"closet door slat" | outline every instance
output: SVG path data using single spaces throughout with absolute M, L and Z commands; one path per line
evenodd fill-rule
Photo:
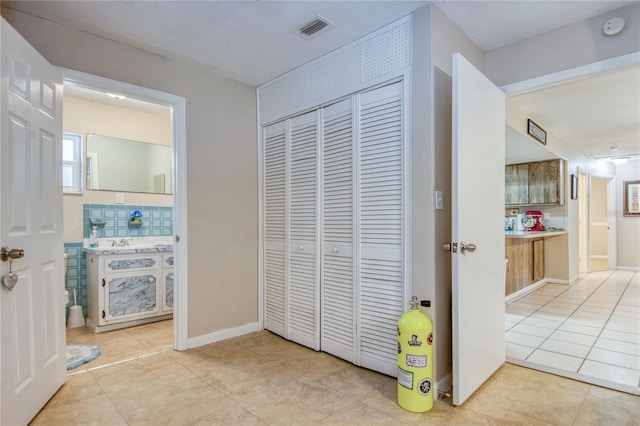
M 356 313 L 354 261 L 353 255 L 354 233 L 354 144 L 353 102 L 350 98 L 322 109 L 323 125 L 323 227 L 322 301 L 321 344 L 322 350 L 352 362 L 356 362 L 356 349 L 358 345 L 356 337 Z
M 288 329 L 290 340 L 317 349 L 319 326 L 319 313 L 317 307 L 319 290 L 318 275 L 318 253 L 316 253 L 317 233 L 317 166 L 317 114 L 315 111 L 290 119 L 290 202 L 289 223 L 290 241 L 289 248 L 290 258 L 288 291 L 289 295 Z
M 286 224 L 285 220 L 286 198 L 285 190 L 286 170 L 285 128 L 283 123 L 278 123 L 265 128 L 263 144 L 264 148 L 264 218 L 265 252 L 264 256 L 265 318 L 265 328 L 281 336 L 285 336 L 285 228 Z
M 404 311 L 404 274 L 403 255 L 404 213 L 404 190 L 402 86 L 399 82 L 361 94 L 359 114 L 360 126 L 359 142 L 360 186 L 360 284 L 359 288 L 360 308 L 359 316 L 360 336 L 360 362 L 362 366 L 393 375 L 397 373 L 397 321 Z

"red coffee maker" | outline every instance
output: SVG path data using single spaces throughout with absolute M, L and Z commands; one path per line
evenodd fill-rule
M 541 222 L 541 219 L 543 215 L 541 211 L 530 210 L 526 211 L 523 220 L 524 231 L 544 231 L 545 229 Z

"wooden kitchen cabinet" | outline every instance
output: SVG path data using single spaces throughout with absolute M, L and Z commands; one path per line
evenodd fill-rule
M 561 173 L 560 160 L 552 160 L 548 161 L 529 163 L 529 204 L 560 204 Z
M 528 203 L 529 197 L 529 184 L 528 179 L 529 167 L 528 163 L 523 164 L 507 165 L 505 171 L 505 205 L 519 205 Z
M 510 206 L 543 205 L 564 205 L 563 188 L 563 159 L 525 163 L 509 165 L 505 166 L 505 205 Z
M 505 295 L 507 296 L 528 286 L 543 279 L 545 275 L 544 264 L 544 238 L 533 239 L 529 238 L 506 238 L 505 243 L 505 252 L 507 260 L 507 266 L 505 290 Z

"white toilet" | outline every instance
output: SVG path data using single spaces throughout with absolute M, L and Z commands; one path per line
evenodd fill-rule
M 77 304 L 75 289 L 74 290 L 74 305 L 70 306 L 69 309 L 67 321 L 67 328 L 74 328 L 81 327 L 85 326 L 85 320 L 82 308 L 82 306 Z M 66 253 L 64 255 L 65 281 L 66 279 L 66 274 L 68 262 L 68 257 Z M 65 308 L 69 301 L 69 292 L 65 290 Z

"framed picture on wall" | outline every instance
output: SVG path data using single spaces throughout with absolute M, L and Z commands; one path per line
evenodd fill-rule
M 640 217 L 640 180 L 633 181 L 624 181 L 623 184 L 624 203 L 623 208 L 623 212 L 624 216 L 635 216 Z

